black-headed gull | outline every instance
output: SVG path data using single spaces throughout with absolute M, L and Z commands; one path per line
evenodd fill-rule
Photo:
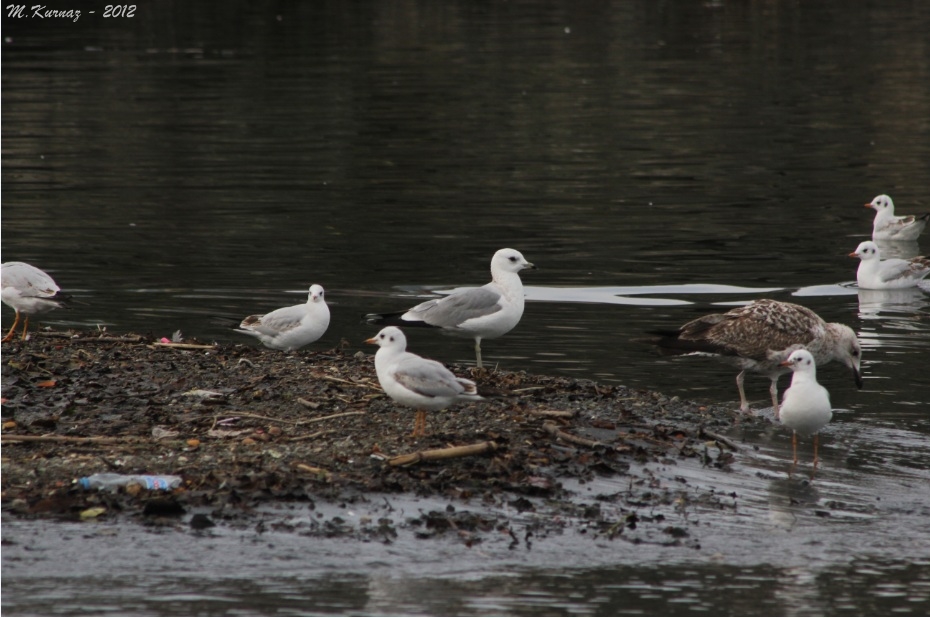
M 406 326 L 430 326 L 440 328 L 446 333 L 474 338 L 477 367 L 482 369 L 481 340 L 499 337 L 513 329 L 521 319 L 525 304 L 523 284 L 518 273 L 524 269 L 536 269 L 534 265 L 526 260 L 518 250 L 504 248 L 496 252 L 491 261 L 492 281 L 482 287 L 463 290 L 419 304 L 404 312 L 385 314 L 369 314 L 365 317 L 370 323 Z
M 11 340 L 22 316 L 26 315 L 21 338 L 25 341 L 30 316 L 40 314 L 61 307 L 70 300 L 70 296 L 61 292 L 59 287 L 49 274 L 31 265 L 21 262 L 8 262 L 0 265 L 0 279 L 2 279 L 2 302 L 13 308 L 15 312 L 15 318 L 12 327 L 2 341 L 5 342 Z
M 790 370 L 780 364 L 796 349 L 804 345 L 812 354 L 819 365 L 838 360 L 851 369 L 857 386 L 861 388 L 861 347 L 855 332 L 847 326 L 839 323 L 827 323 L 811 310 L 799 305 L 767 299 L 760 299 L 748 305 L 736 308 L 724 314 L 712 314 L 690 321 L 675 332 L 656 332 L 662 337 L 652 342 L 671 352 L 684 353 L 698 352 L 716 355 L 742 368 L 736 379 L 740 396 L 740 411 L 749 412 L 749 406 L 743 387 L 744 375 L 747 370 L 766 375 L 771 380 L 770 391 L 775 415 L 779 413 L 777 390 L 777 378 Z
M 857 280 L 859 288 L 872 290 L 895 289 L 914 287 L 930 272 L 930 259 L 921 256 L 908 259 L 892 258 L 882 261 L 879 247 L 875 242 L 866 241 L 859 244 L 856 250 L 848 255 L 859 258 L 861 261 L 857 270 Z
M 908 241 L 916 240 L 930 219 L 930 213 L 925 214 L 918 217 L 913 215 L 905 216 L 895 216 L 893 200 L 887 195 L 882 194 L 875 197 L 871 203 L 865 204 L 865 207 L 874 209 L 876 213 L 873 223 L 872 240 L 879 240 Z
M 264 315 L 258 314 L 246 317 L 235 331 L 256 337 L 267 347 L 275 350 L 292 351 L 316 341 L 327 331 L 330 320 L 330 312 L 325 300 L 323 287 L 315 284 L 310 287 L 307 303 L 281 308 Z
M 797 349 L 781 364 L 793 371 L 791 385 L 784 393 L 779 418 L 782 424 L 792 429 L 793 467 L 798 464 L 797 447 L 797 435 L 804 437 L 814 435 L 813 446 L 814 450 L 813 471 L 816 471 L 818 460 L 818 432 L 832 420 L 832 411 L 828 391 L 816 381 L 816 363 L 810 352 L 804 349 Z
M 440 410 L 460 401 L 478 401 L 483 399 L 477 392 L 475 383 L 470 380 L 456 377 L 451 371 L 437 361 L 426 359 L 406 351 L 406 337 L 398 327 L 388 326 L 365 342 L 380 346 L 375 356 L 375 366 L 379 381 L 386 394 L 398 403 L 415 409 L 417 413 L 414 430 L 411 436 L 422 436 L 426 434 L 426 411 Z

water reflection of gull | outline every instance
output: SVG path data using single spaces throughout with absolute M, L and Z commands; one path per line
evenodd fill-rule
M 798 520 L 798 515 L 820 502 L 820 495 L 817 489 L 808 481 L 789 478 L 773 481 L 769 486 L 769 520 L 779 528 L 792 529 Z
M 878 246 L 882 256 L 889 258 L 909 259 L 920 255 L 920 250 L 917 241 L 913 240 L 875 240 L 876 245 Z
M 881 312 L 902 313 L 914 313 L 930 305 L 930 297 L 921 287 L 889 290 L 880 290 L 858 289 L 860 319 L 879 319 Z

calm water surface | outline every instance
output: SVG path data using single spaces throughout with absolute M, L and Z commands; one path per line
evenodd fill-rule
M 311 282 L 325 286 L 334 320 L 316 350 L 347 342 L 353 350 L 374 332 L 359 317 L 369 311 L 402 309 L 432 294 L 486 282 L 490 257 L 500 247 L 517 247 L 540 269 L 526 274 L 528 308 L 516 331 L 484 345 L 485 358 L 505 368 L 592 378 L 707 401 L 737 401 L 733 369 L 702 358 L 662 358 L 635 339 L 651 329 L 675 327 L 695 317 L 764 297 L 800 303 L 854 328 L 863 340 L 866 387 L 858 392 L 843 369 L 831 364 L 817 373 L 838 410 L 823 439 L 824 468 L 814 495 L 786 496 L 777 483 L 791 438 L 777 427 L 765 435 L 734 435 L 756 448 L 729 482 L 748 505 L 746 513 L 709 527 L 700 550 L 592 551 L 565 562 L 566 547 L 540 548 L 519 558 L 489 550 L 489 560 L 450 558 L 455 548 L 437 548 L 437 556 L 406 555 L 400 573 L 376 566 L 383 548 L 371 547 L 372 559 L 311 565 L 278 540 L 228 570 L 202 563 L 179 567 L 194 582 L 184 591 L 163 555 L 189 538 L 168 539 L 149 564 L 106 544 L 120 572 L 100 564 L 48 565 L 75 539 L 147 537 L 146 530 L 96 529 L 4 521 L 4 613 L 118 613 L 302 613 L 808 613 L 927 612 L 930 583 L 926 518 L 930 513 L 930 287 L 891 293 L 858 291 L 850 251 L 871 232 L 871 212 L 861 207 L 879 193 L 891 193 L 901 214 L 930 210 L 930 5 L 895 0 L 878 5 L 691 2 L 537 3 L 252 3 L 140 5 L 132 19 L 105 19 L 87 2 L 79 22 L 3 18 L 2 62 L 2 259 L 36 263 L 86 304 L 49 315 L 47 325 L 184 336 L 253 345 L 209 321 L 214 314 L 239 317 L 302 301 Z M 446 362 L 473 362 L 470 342 L 414 332 L 411 349 Z M 747 395 L 761 408 L 768 402 L 767 380 L 750 375 Z M 257 538 L 220 534 L 213 542 L 223 556 Z M 906 255 L 928 253 L 927 240 L 890 250 Z M 817 505 L 832 504 L 834 518 L 816 517 Z M 719 485 L 696 471 L 693 482 Z M 255 571 L 269 561 L 288 568 Z

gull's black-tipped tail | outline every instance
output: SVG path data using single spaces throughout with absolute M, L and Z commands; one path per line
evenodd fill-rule
M 658 329 L 647 331 L 650 337 L 633 340 L 642 343 L 647 343 L 657 347 L 660 353 L 664 355 L 676 355 L 700 352 L 712 354 L 727 354 L 726 350 L 704 339 L 682 339 L 682 330 L 664 330 Z
M 383 326 L 414 327 L 432 327 L 424 321 L 418 320 L 405 320 L 400 318 L 407 312 L 402 310 L 402 312 L 386 313 L 375 313 L 367 314 L 363 316 L 364 321 L 369 324 Z

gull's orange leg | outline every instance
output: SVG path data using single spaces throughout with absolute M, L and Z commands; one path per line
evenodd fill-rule
M 411 432 L 411 437 L 419 437 L 425 435 L 426 415 L 425 411 L 419 410 L 416 413 L 414 429 L 412 433 Z
M 2 340 L 2 342 L 6 342 L 11 340 L 16 329 L 20 321 L 21 316 L 18 310 L 15 313 L 15 317 L 14 322 L 11 328 L 7 334 Z
M 798 462 L 797 451 L 797 436 L 796 432 L 793 432 L 792 437 L 793 462 L 788 474 L 789 478 L 796 467 Z
M 26 336 L 28 328 L 29 321 L 29 317 L 28 314 L 25 318 L 21 340 L 26 340 Z

